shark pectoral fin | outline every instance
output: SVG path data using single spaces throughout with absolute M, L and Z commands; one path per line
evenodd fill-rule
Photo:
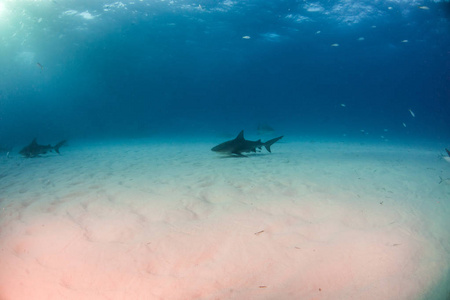
M 243 153 L 237 152 L 233 152 L 231 153 L 239 157 L 246 157 L 248 156 L 241 154 Z

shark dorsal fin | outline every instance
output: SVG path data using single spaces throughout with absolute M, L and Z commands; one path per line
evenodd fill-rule
M 34 138 L 31 143 L 31 145 L 37 145 L 37 138 Z
M 238 135 L 236 138 L 236 140 L 244 140 L 244 130 L 242 130 Z

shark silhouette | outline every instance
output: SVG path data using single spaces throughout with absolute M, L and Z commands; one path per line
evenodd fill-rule
M 27 146 L 24 147 L 19 153 L 24 156 L 30 158 L 39 156 L 41 154 L 45 154 L 48 152 L 52 152 L 53 150 L 60 155 L 59 148 L 66 143 L 66 141 L 65 140 L 60 142 L 54 146 L 48 145 L 38 145 L 35 137 L 32 142 Z
M 211 149 L 213 151 L 227 154 L 231 155 L 233 154 L 239 156 L 246 156 L 241 153 L 250 152 L 256 152 L 256 149 L 261 149 L 264 145 L 268 152 L 272 152 L 270 146 L 279 140 L 284 136 L 277 137 L 266 142 L 262 142 L 260 138 L 258 141 L 250 141 L 244 139 L 244 131 L 242 130 L 235 139 L 222 143 L 216 146 Z

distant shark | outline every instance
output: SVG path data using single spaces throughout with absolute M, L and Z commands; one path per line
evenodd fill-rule
M 4 153 L 11 152 L 13 147 L 0 146 L 0 153 Z
M 52 152 L 53 150 L 60 155 L 59 148 L 62 146 L 66 143 L 66 140 L 60 142 L 54 146 L 48 145 L 41 145 L 37 144 L 36 137 L 29 145 L 24 147 L 19 153 L 24 156 L 29 158 L 36 157 L 42 154 L 46 154 L 48 152 Z
M 284 136 L 278 137 L 270 140 L 264 143 L 260 139 L 257 141 L 250 141 L 244 139 L 244 131 L 242 130 L 236 138 L 232 140 L 222 143 L 212 148 L 211 150 L 217 152 L 244 157 L 242 153 L 249 152 L 256 152 L 256 148 L 261 149 L 263 145 L 269 153 L 271 151 L 270 146 L 279 140 Z

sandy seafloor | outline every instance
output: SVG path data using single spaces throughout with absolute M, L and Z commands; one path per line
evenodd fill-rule
M 208 150 L 218 141 L 160 142 L 148 140 L 83 143 L 74 142 L 61 149 L 62 154 L 30 159 L 21 158 L 17 154 L 0 159 L 0 300 L 41 299 L 365 299 L 450 299 L 450 164 L 438 156 L 444 149 L 430 146 L 416 147 L 404 145 L 295 141 L 286 138 L 272 147 L 273 153 L 262 152 L 247 158 L 225 158 Z

